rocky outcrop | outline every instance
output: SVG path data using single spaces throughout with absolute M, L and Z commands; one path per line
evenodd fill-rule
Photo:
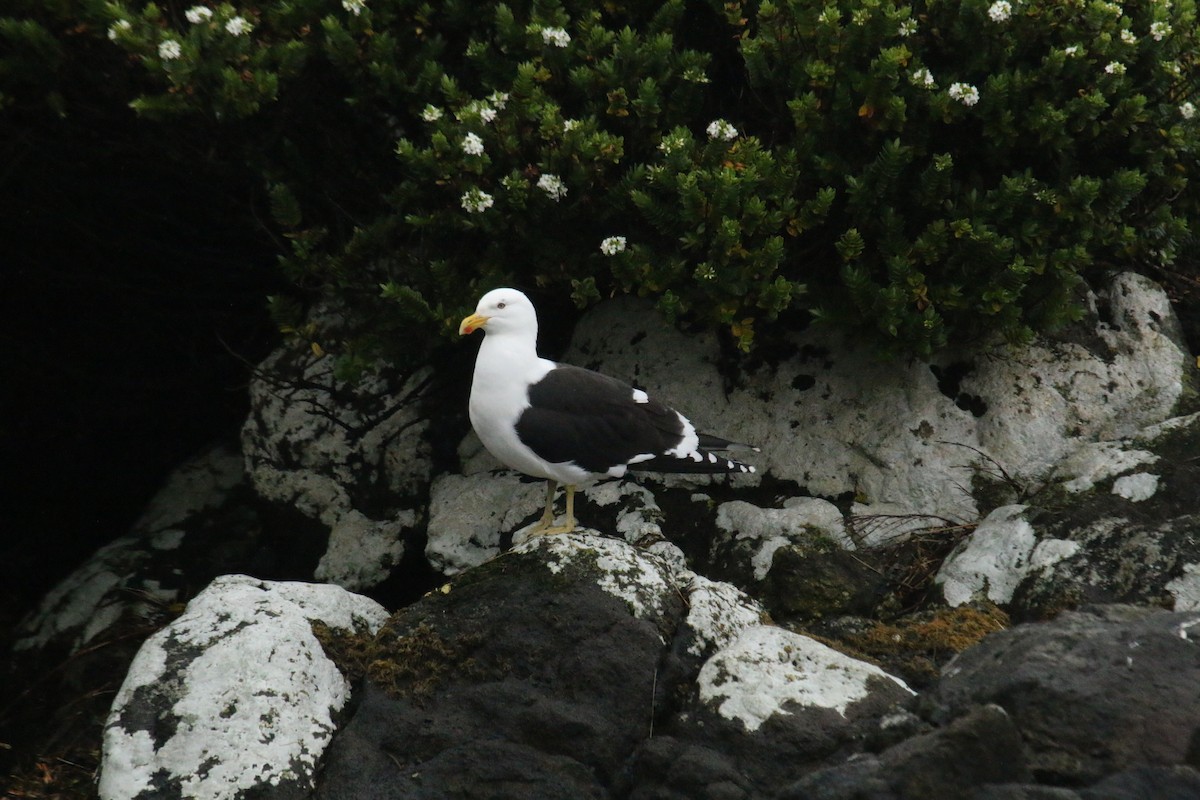
M 184 613 L 144 643 L 115 699 L 104 734 L 105 763 L 100 774 L 99 793 L 103 800 L 158 797 L 201 797 L 219 800 L 255 796 L 302 798 L 311 790 L 317 764 L 336 728 L 337 718 L 349 699 L 350 683 L 325 654 L 313 632 L 313 623 L 351 632 L 374 633 L 388 616 L 375 602 L 330 585 L 264 582 L 243 576 L 220 577 L 191 601 Z
M 336 384 L 330 357 L 285 347 L 259 367 L 240 450 L 218 449 L 181 468 L 131 535 L 102 550 L 24 622 L 20 652 L 87 651 L 107 638 L 166 624 L 139 652 L 107 726 L 102 782 L 104 797 L 420 797 L 825 798 L 1047 798 L 1186 797 L 1199 780 L 1195 725 L 1200 573 L 1194 498 L 1200 496 L 1196 376 L 1163 293 L 1143 278 L 1125 274 L 1089 297 L 1090 316 L 1061 335 L 983 357 L 888 365 L 816 329 L 792 337 L 790 356 L 730 375 L 712 338 L 678 334 L 634 299 L 603 303 L 581 319 L 566 360 L 633 380 L 715 432 L 763 445 L 758 476 L 673 476 L 608 482 L 580 490 L 576 511 L 589 532 L 528 539 L 543 504 L 543 485 L 500 469 L 456 415 L 435 407 L 432 373 L 372 377 L 352 389 Z M 380 607 L 344 589 L 400 598 L 386 624 Z M 256 578 L 219 578 L 172 623 L 177 603 L 230 571 Z M 324 580 L 344 588 L 265 583 L 263 579 Z

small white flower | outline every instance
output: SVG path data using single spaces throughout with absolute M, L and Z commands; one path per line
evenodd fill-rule
M 431 104 L 427 104 L 421 113 L 421 118 L 427 122 L 433 122 L 438 120 L 444 115 L 441 109 Z
M 1196 113 L 1196 107 L 1192 102 L 1188 101 L 1179 106 L 1179 111 L 1182 117 L 1187 120 L 1193 119 Z
M 567 188 L 559 176 L 549 173 L 545 173 L 540 176 L 537 182 L 537 187 L 543 190 L 549 197 L 557 202 L 567 195 Z
M 600 244 L 600 251 L 605 255 L 611 256 L 625 251 L 627 244 L 626 236 L 612 236 L 604 239 Z
M 481 156 L 484 152 L 484 145 L 482 139 L 474 133 L 469 133 L 461 140 L 461 148 L 467 155 L 476 156 Z
M 470 213 L 479 213 L 493 206 L 494 200 L 491 195 L 476 188 L 472 188 L 463 194 L 460 201 L 463 209 Z
M 918 26 L 917 21 L 912 19 L 906 19 L 900 23 L 898 30 L 899 37 L 907 37 L 913 35 L 917 32 Z
M 125 19 L 120 19 L 113 24 L 108 30 L 107 35 L 110 40 L 115 41 L 121 35 L 127 33 L 131 30 L 132 26 L 130 21 Z
M 664 137 L 660 142 L 658 149 L 665 154 L 669 155 L 674 152 L 686 146 L 687 142 L 686 138 L 682 136 L 673 136 Z
M 682 76 L 683 80 L 700 84 L 706 84 L 711 82 L 710 78 L 705 74 L 703 70 L 695 67 L 689 67 L 684 72 Z
M 564 134 L 569 133 L 579 127 L 580 123 L 578 120 L 569 119 L 563 121 L 563 130 Z
M 999 23 L 1006 21 L 1011 17 L 1012 11 L 1012 4 L 1006 0 L 997 0 L 988 8 L 988 15 L 992 21 Z
M 1161 21 L 1151 23 L 1150 30 L 1150 34 L 1155 41 L 1161 41 L 1173 31 L 1169 23 Z
M 1119 4 L 1111 2 L 1102 2 L 1098 4 L 1099 8 L 1119 18 L 1123 13 L 1123 9 Z
M 1127 29 L 1123 29 L 1120 34 L 1120 37 L 1123 43 L 1131 45 L 1136 43 L 1137 39 L 1131 30 Z
M 171 60 L 178 59 L 182 53 L 181 46 L 178 41 L 171 39 L 166 39 L 160 43 L 157 49 L 159 58 L 163 60 Z
M 359 16 L 366 6 L 366 0 L 342 0 L 342 8 L 355 16 Z
M 934 88 L 936 84 L 934 77 L 928 68 L 919 68 L 913 72 L 910 78 L 911 82 L 915 85 L 927 88 Z
M 504 110 L 509 97 L 508 93 L 494 92 L 488 97 L 488 101 L 496 110 Z
M 243 17 L 239 16 L 235 16 L 228 21 L 225 26 L 226 32 L 233 36 L 239 36 L 249 33 L 252 29 L 252 25 Z
M 1112 61 L 1107 64 L 1104 69 L 1105 73 L 1112 75 L 1124 75 L 1127 70 L 1126 66 L 1122 63 L 1117 61 Z
M 1071 45 L 1063 49 L 1064 54 L 1069 57 L 1073 57 L 1079 54 L 1080 50 L 1079 45 Z
M 497 117 L 497 111 L 493 108 L 484 104 L 478 110 L 478 115 L 481 121 L 486 124 L 491 123 Z
M 706 129 L 708 136 L 713 139 L 719 139 L 727 141 L 731 141 L 739 135 L 737 129 L 730 123 L 722 119 L 718 119 L 711 122 Z
M 212 18 L 213 14 L 212 10 L 205 6 L 194 6 L 185 11 L 185 17 L 190 24 L 199 24 Z
M 963 82 L 959 82 L 952 84 L 949 88 L 948 93 L 951 98 L 957 100 L 967 107 L 972 106 L 979 102 L 980 96 L 978 89 L 974 86 Z
M 560 48 L 566 48 L 571 40 L 570 36 L 563 28 L 555 27 L 541 29 L 541 35 L 544 43 L 553 45 Z

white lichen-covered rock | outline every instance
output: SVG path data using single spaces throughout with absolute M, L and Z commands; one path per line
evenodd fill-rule
M 1099 483 L 1142 466 L 1154 464 L 1159 459 L 1154 453 L 1131 445 L 1127 442 L 1113 441 L 1103 441 L 1085 444 L 1059 462 L 1054 471 L 1054 478 L 1062 481 L 1064 490 L 1073 493 L 1086 492 Z
M 334 732 L 334 716 L 349 699 L 351 685 L 324 653 L 311 628 L 315 621 L 343 631 L 375 631 L 387 620 L 387 612 L 375 602 L 331 585 L 267 582 L 236 575 L 219 578 L 190 602 L 184 614 L 143 643 L 114 702 L 104 734 L 99 793 L 104 800 L 124 800 L 165 796 L 219 800 L 261 796 L 264 786 L 295 786 L 304 791 L 311 789 L 316 764 Z
M 259 496 L 295 509 L 330 528 L 332 540 L 319 568 L 321 576 L 351 588 L 364 588 L 382 580 L 404 555 L 399 535 L 414 519 L 418 509 L 396 505 L 419 495 L 431 474 L 430 452 L 424 433 L 429 424 L 419 402 L 430 373 L 424 369 L 394 384 L 380 375 L 370 375 L 350 387 L 333 379 L 333 358 L 286 346 L 278 349 L 260 365 L 250 386 L 251 412 L 241 432 L 247 471 Z
M 685 335 L 665 325 L 648 306 L 626 298 L 601 305 L 581 319 L 565 359 L 639 384 L 663 401 L 678 406 L 704 429 L 765 446 L 755 465 L 777 479 L 792 480 L 823 498 L 853 492 L 868 505 L 966 522 L 976 518 L 976 503 L 970 492 L 972 468 L 994 474 L 997 463 L 1016 481 L 1031 484 L 1044 480 L 1057 462 L 1086 443 L 1127 436 L 1169 417 L 1182 394 L 1187 357 L 1165 292 L 1144 277 L 1123 273 L 1091 303 L 1112 310 L 1107 321 L 1098 310 L 1081 329 L 1096 346 L 1045 340 L 970 363 L 955 386 L 940 385 L 934 370 L 914 362 L 885 363 L 818 328 L 793 337 L 794 357 L 744 377 L 737 387 L 727 387 L 718 370 L 719 350 L 711 337 Z
M 771 716 L 790 713 L 794 706 L 833 710 L 844 716 L 851 705 L 882 689 L 894 695 L 911 692 L 903 682 L 873 665 L 851 658 L 807 637 L 773 626 L 756 625 L 746 628 L 737 639 L 711 657 L 702 668 L 698 679 L 700 701 L 713 705 L 721 716 L 740 721 L 747 731 L 755 731 Z
M 548 569 L 555 574 L 574 568 L 592 571 L 599 588 L 626 603 L 633 615 L 639 618 L 656 618 L 661 615 L 668 599 L 676 590 L 672 572 L 669 564 L 642 551 L 623 541 L 581 532 L 532 537 L 514 547 L 513 553 L 537 553 L 545 562 Z
M 1038 615 L 1087 602 L 1143 603 L 1189 609 L 1192 584 L 1185 566 L 1200 562 L 1200 542 L 1195 535 L 1200 512 L 1192 498 L 1200 496 L 1200 467 L 1194 457 L 1200 450 L 1200 414 L 1193 414 L 1143 428 L 1130 437 L 1087 446 L 1061 462 L 1044 498 L 1037 494 L 1031 502 L 1053 508 L 1055 512 L 1036 519 L 1039 539 L 1070 540 L 1075 546 L 1070 554 L 1036 573 L 1030 573 L 1015 596 L 1017 612 Z
M 699 656 L 727 647 L 750 627 L 762 624 L 766 619 L 766 613 L 760 604 L 730 583 L 711 580 L 689 571 L 676 573 L 677 584 L 687 599 L 688 611 L 685 623 L 691 634 L 686 650 L 691 654 Z
M 245 480 L 241 454 L 219 445 L 181 466 L 168 479 L 128 534 L 106 545 L 47 594 L 36 611 L 21 623 L 15 646 L 16 650 L 36 650 L 55 643 L 76 651 L 129 614 L 137 616 L 149 611 L 152 605 L 169 603 L 177 599 L 177 591 L 154 576 L 153 564 L 158 561 L 170 562 L 172 553 L 183 545 L 191 519 L 220 507 Z
M 998 604 L 1008 604 L 1021 582 L 1030 574 L 1046 568 L 1078 551 L 1079 546 L 1077 542 L 1048 538 L 1039 541 L 1033 527 L 1025 518 L 1026 506 L 1014 505 L 996 509 L 945 559 L 934 580 L 941 587 L 947 603 L 956 607 L 982 598 Z
M 1174 601 L 1174 610 L 1178 612 L 1189 611 L 1200 611 L 1200 563 L 1190 563 L 1183 566 L 1181 575 L 1167 583 L 1166 587 Z
M 755 581 L 763 580 L 771 568 L 776 551 L 785 546 L 810 544 L 818 538 L 833 542 L 847 549 L 854 549 L 854 544 L 847 534 L 842 514 L 832 503 L 816 498 L 789 498 L 782 508 L 761 508 L 745 501 L 732 501 L 719 505 L 716 518 L 716 527 L 726 535 L 714 540 L 712 545 L 714 552 L 728 546 L 749 551 L 749 563 Z
M 1142 428 L 1169 418 L 1182 394 L 1188 357 L 1167 294 L 1150 279 L 1129 272 L 1117 276 L 1105 290 L 1089 297 L 1094 309 L 1108 307 L 1108 315 L 1095 311 L 1092 323 L 1095 342 L 1091 348 L 1071 342 L 1042 342 L 1008 353 L 1005 359 L 985 362 L 963 380 L 962 390 L 983 397 L 989 408 L 979 421 L 977 445 L 1022 480 L 1042 475 L 1082 443 L 1132 436 Z
M 350 589 L 374 586 L 384 581 L 391 573 L 391 568 L 399 563 L 405 552 L 404 540 L 405 532 L 416 528 L 418 518 L 415 511 L 409 509 L 399 510 L 393 519 L 376 521 L 371 519 L 354 508 L 343 513 L 330 515 L 330 534 L 327 548 L 314 572 L 315 579 L 332 583 Z
M 506 470 L 465 475 L 443 474 L 434 479 L 431 489 L 428 534 L 425 555 L 434 568 L 446 575 L 452 575 L 483 563 L 499 554 L 502 534 L 520 527 L 525 520 L 538 516 L 544 505 L 545 488 L 543 483 L 524 480 L 517 474 Z

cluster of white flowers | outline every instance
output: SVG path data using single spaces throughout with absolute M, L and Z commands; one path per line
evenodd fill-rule
M 478 116 L 481 121 L 486 124 L 493 122 L 497 114 L 497 110 L 485 104 L 480 106 L 478 109 Z
M 359 16 L 366 6 L 366 0 L 342 0 L 342 5 L 345 10 L 355 16 Z
M 1190 120 L 1194 118 L 1196 113 L 1196 107 L 1192 102 L 1188 101 L 1179 106 L 1179 111 L 1182 117 L 1186 120 Z
M 561 48 L 567 47 L 571 40 L 570 36 L 563 28 L 555 27 L 541 28 L 541 35 L 544 43 Z
M 908 37 L 917 33 L 918 25 L 915 19 L 906 19 L 900 23 L 898 30 L 899 37 Z
M 1107 64 L 1104 69 L 1105 73 L 1112 75 L 1124 75 L 1127 70 L 1126 66 L 1122 63 L 1117 61 L 1112 61 Z
M 708 136 L 713 139 L 718 139 L 726 141 L 730 141 L 736 138 L 740 134 L 732 124 L 722 119 L 718 119 L 711 122 L 706 129 Z
M 461 147 L 464 153 L 473 156 L 481 156 L 484 152 L 484 145 L 482 140 L 479 136 L 472 132 L 465 135 L 461 142 Z
M 957 100 L 966 106 L 973 106 L 979 102 L 980 94 L 977 88 L 973 85 L 962 82 L 955 82 L 949 88 L 948 93 L 951 98 Z
M 605 255 L 612 256 L 625 251 L 627 244 L 626 236 L 612 236 L 603 239 L 600 245 L 600 251 Z
M 225 26 L 226 32 L 234 36 L 238 36 L 247 34 L 252 30 L 252 26 L 243 16 L 235 16 L 228 21 Z
M 1150 29 L 1150 34 L 1155 41 L 1161 41 L 1173 31 L 1169 23 L 1161 21 L 1158 21 L 1151 24 Z
M 472 188 L 463 194 L 460 201 L 463 209 L 470 213 L 479 213 L 493 206 L 494 200 L 491 195 L 477 188 Z
M 1137 38 L 1130 29 L 1123 29 L 1120 34 L 1120 37 L 1123 43 L 1130 45 L 1136 44 Z
M 700 84 L 706 84 L 712 82 L 702 69 L 695 67 L 688 67 L 684 72 L 682 76 L 683 80 Z
M 421 118 L 427 122 L 434 122 L 440 119 L 444 115 L 441 109 L 431 104 L 427 104 L 421 112 Z
M 991 20 L 998 23 L 1006 21 L 1011 18 L 1012 10 L 1012 4 L 1006 0 L 996 0 L 989 8 L 987 13 Z
M 670 135 L 662 139 L 658 147 L 660 151 L 668 155 L 686 146 L 687 144 L 687 138 L 682 135 Z
M 1101 2 L 1097 4 L 1098 8 L 1111 14 L 1114 16 L 1119 17 L 1124 13 L 1122 8 L 1119 4 L 1111 2 Z
M 109 40 L 115 41 L 120 35 L 128 33 L 132 27 L 130 21 L 126 19 L 120 19 L 113 24 L 107 31 L 107 36 Z
M 549 197 L 555 201 L 559 201 L 567 195 L 567 188 L 561 178 L 556 175 L 549 173 L 544 173 L 539 178 L 536 185 L 545 192 Z
M 1063 49 L 1064 54 L 1069 57 L 1073 57 L 1079 54 L 1081 49 L 1079 45 L 1071 45 Z
M 564 134 L 569 133 L 579 127 L 580 123 L 578 120 L 568 119 L 563 121 L 563 130 Z
M 915 85 L 929 89 L 935 88 L 936 84 L 934 77 L 928 68 L 919 68 L 912 73 L 909 80 Z
M 210 20 L 213 15 L 212 10 L 205 6 L 195 6 L 185 10 L 185 17 L 189 23 L 195 25 Z
M 159 58 L 165 61 L 177 59 L 181 56 L 182 52 L 181 46 L 179 42 L 173 39 L 164 39 L 158 46 L 157 51 Z
M 503 92 L 495 91 L 488 97 L 488 101 L 496 110 L 504 110 L 505 107 L 509 98 L 508 94 Z

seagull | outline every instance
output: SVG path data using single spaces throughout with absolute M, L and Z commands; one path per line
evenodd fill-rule
M 483 295 L 474 313 L 461 320 L 459 335 L 486 331 L 476 359 L 468 411 L 473 428 L 486 449 L 506 467 L 548 481 L 544 513 L 529 533 L 534 536 L 575 531 L 574 494 L 577 486 L 609 478 L 621 478 L 628 470 L 687 473 L 754 473 L 756 467 L 716 454 L 725 451 L 760 451 L 757 447 L 702 433 L 682 414 L 653 399 L 644 391 L 594 371 L 541 358 L 537 353 L 538 322 L 535 308 L 527 296 L 514 288 L 497 288 Z M 554 499 L 558 484 L 566 488 L 566 515 L 562 524 L 555 526 Z

